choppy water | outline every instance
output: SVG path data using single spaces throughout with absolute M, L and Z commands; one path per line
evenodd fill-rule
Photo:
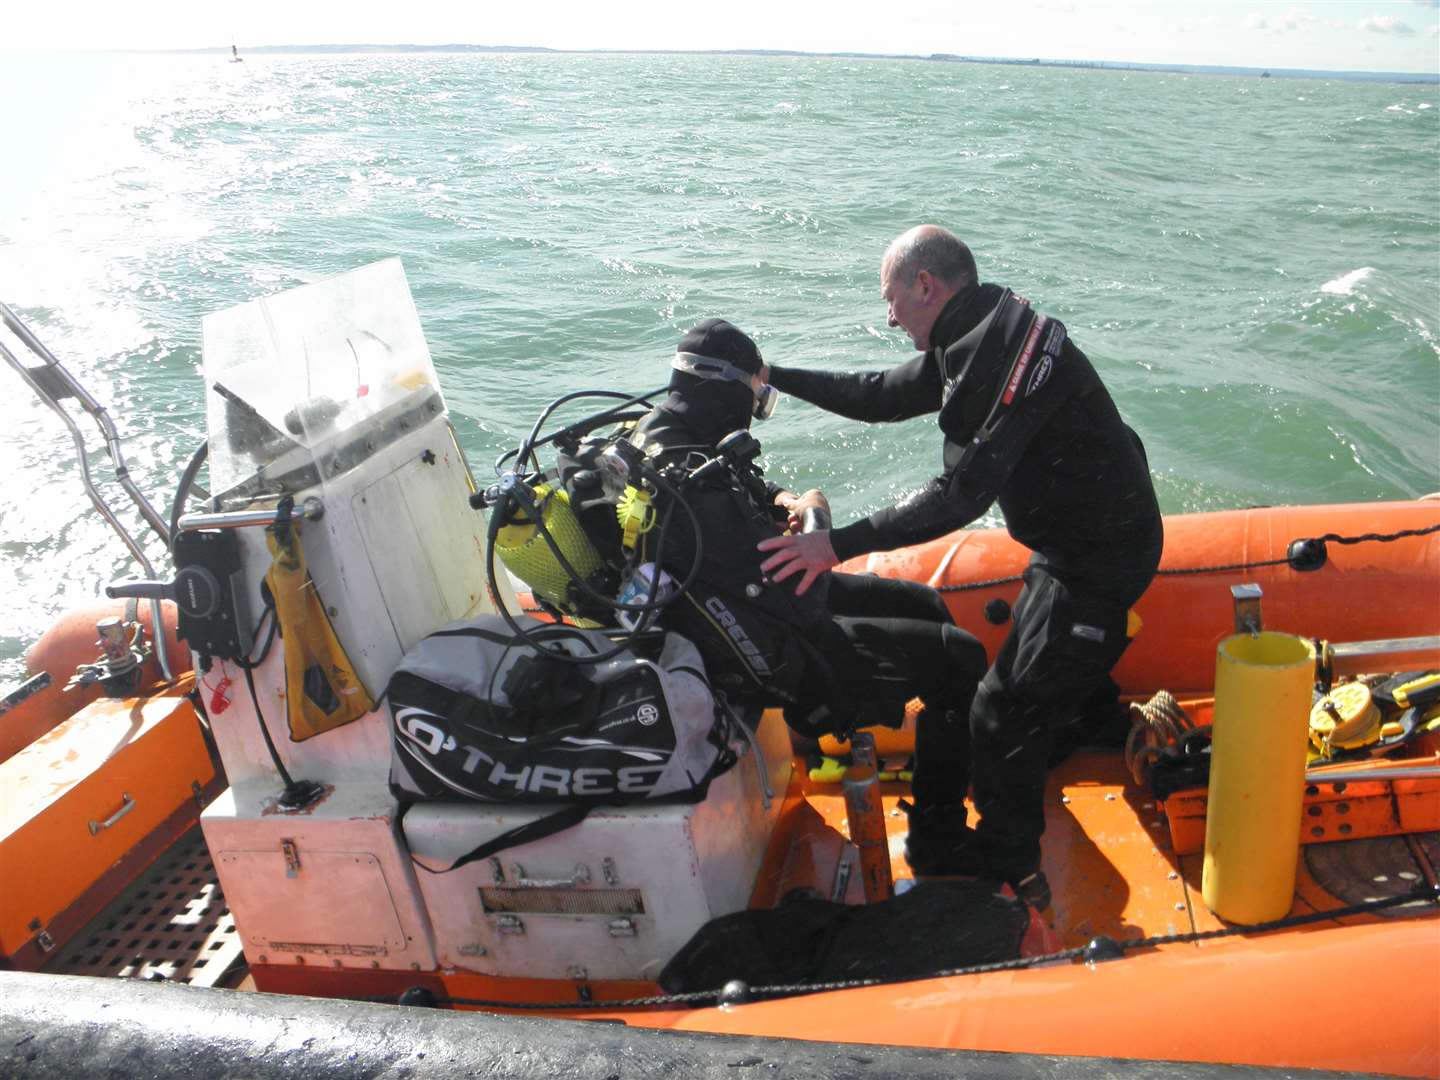
M 10 129 L 0 177 L 0 293 L 115 414 L 138 482 L 162 501 L 204 429 L 197 365 L 201 317 L 208 312 L 397 253 L 403 260 L 461 438 L 478 470 L 517 438 L 548 399 L 579 386 L 658 387 L 677 333 L 699 318 L 722 314 L 752 332 L 774 361 L 852 368 L 889 365 L 909 355 L 878 299 L 877 258 L 893 234 L 923 219 L 947 224 L 973 244 L 985 279 L 1006 282 L 1066 322 L 1147 444 L 1165 511 L 1403 497 L 1440 489 L 1440 97 L 1435 87 L 821 58 L 377 55 L 336 57 L 8 60 L 0 78 Z M 81 493 L 68 435 L 6 368 L 0 374 L 0 686 L 20 675 L 20 653 L 57 612 L 132 569 Z M 936 469 L 939 443 L 931 421 L 865 428 L 787 400 L 760 433 L 780 478 L 828 488 L 841 520 L 883 504 Z

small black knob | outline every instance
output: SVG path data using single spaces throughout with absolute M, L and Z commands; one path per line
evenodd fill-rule
M 1124 952 L 1120 945 L 1113 939 L 1107 936 L 1102 935 L 1091 939 L 1085 946 L 1083 956 L 1087 963 L 1095 963 L 1114 960 L 1123 958 Z
M 993 625 L 1003 625 L 1011 617 L 1011 606 L 1005 599 L 997 597 L 987 602 L 983 610 L 985 619 Z
M 718 1003 L 722 1005 L 731 1005 L 744 1004 L 750 1000 L 750 989 L 747 982 L 736 979 L 725 983 L 719 994 Z
M 1325 540 L 1316 538 L 1309 539 L 1297 539 L 1290 544 L 1287 551 L 1287 559 L 1291 568 L 1300 572 L 1316 571 L 1327 563 L 1328 553 Z

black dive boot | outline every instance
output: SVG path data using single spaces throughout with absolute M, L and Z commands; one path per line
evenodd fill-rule
M 983 877 L 984 865 L 980 857 L 975 833 L 966 824 L 965 804 L 934 806 L 919 808 L 901 798 L 898 805 L 909 817 L 909 828 L 904 851 L 906 861 L 916 878 L 935 877 Z
M 1052 901 L 1051 890 L 1044 872 L 1037 868 L 1026 876 L 1017 881 L 1006 881 L 1020 900 L 1036 911 L 1043 913 L 1049 909 Z
M 1013 890 L 1018 899 L 1039 912 L 1044 912 L 1051 906 L 1052 894 L 1046 875 L 1035 860 L 1029 858 L 1017 859 L 1013 854 L 1009 855 L 991 850 L 987 851 L 983 840 L 977 841 L 975 856 L 985 865 L 981 875 L 1006 884 Z
M 975 878 L 1009 886 L 1019 900 L 1038 912 L 1044 912 L 1051 907 L 1052 893 L 1045 874 L 1036 863 L 994 852 L 987 852 L 979 836 L 967 826 L 964 804 L 917 808 L 902 798 L 898 804 L 910 819 L 904 857 L 916 878 L 957 877 Z

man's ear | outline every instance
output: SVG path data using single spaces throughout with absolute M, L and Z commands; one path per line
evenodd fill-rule
M 917 272 L 915 280 L 921 302 L 929 303 L 935 293 L 936 281 L 928 270 L 923 269 Z

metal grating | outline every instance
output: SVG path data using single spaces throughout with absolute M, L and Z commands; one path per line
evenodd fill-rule
M 222 894 L 208 850 L 198 825 L 186 833 L 164 855 L 85 927 L 45 970 L 52 973 L 174 981 L 208 987 L 217 986 L 242 957 L 240 940 Z
M 502 887 L 480 887 L 479 893 L 484 911 L 491 913 L 582 915 L 620 915 L 643 914 L 645 910 L 642 891 L 638 889 L 614 888 L 581 889 L 569 888 Z
M 1403 835 L 1304 845 L 1302 849 L 1306 868 L 1320 886 L 1344 903 L 1349 904 L 1404 895 L 1425 884 L 1424 870 L 1416 860 Z M 1378 911 L 1380 917 L 1399 918 L 1433 911 L 1433 905 L 1424 899 Z

